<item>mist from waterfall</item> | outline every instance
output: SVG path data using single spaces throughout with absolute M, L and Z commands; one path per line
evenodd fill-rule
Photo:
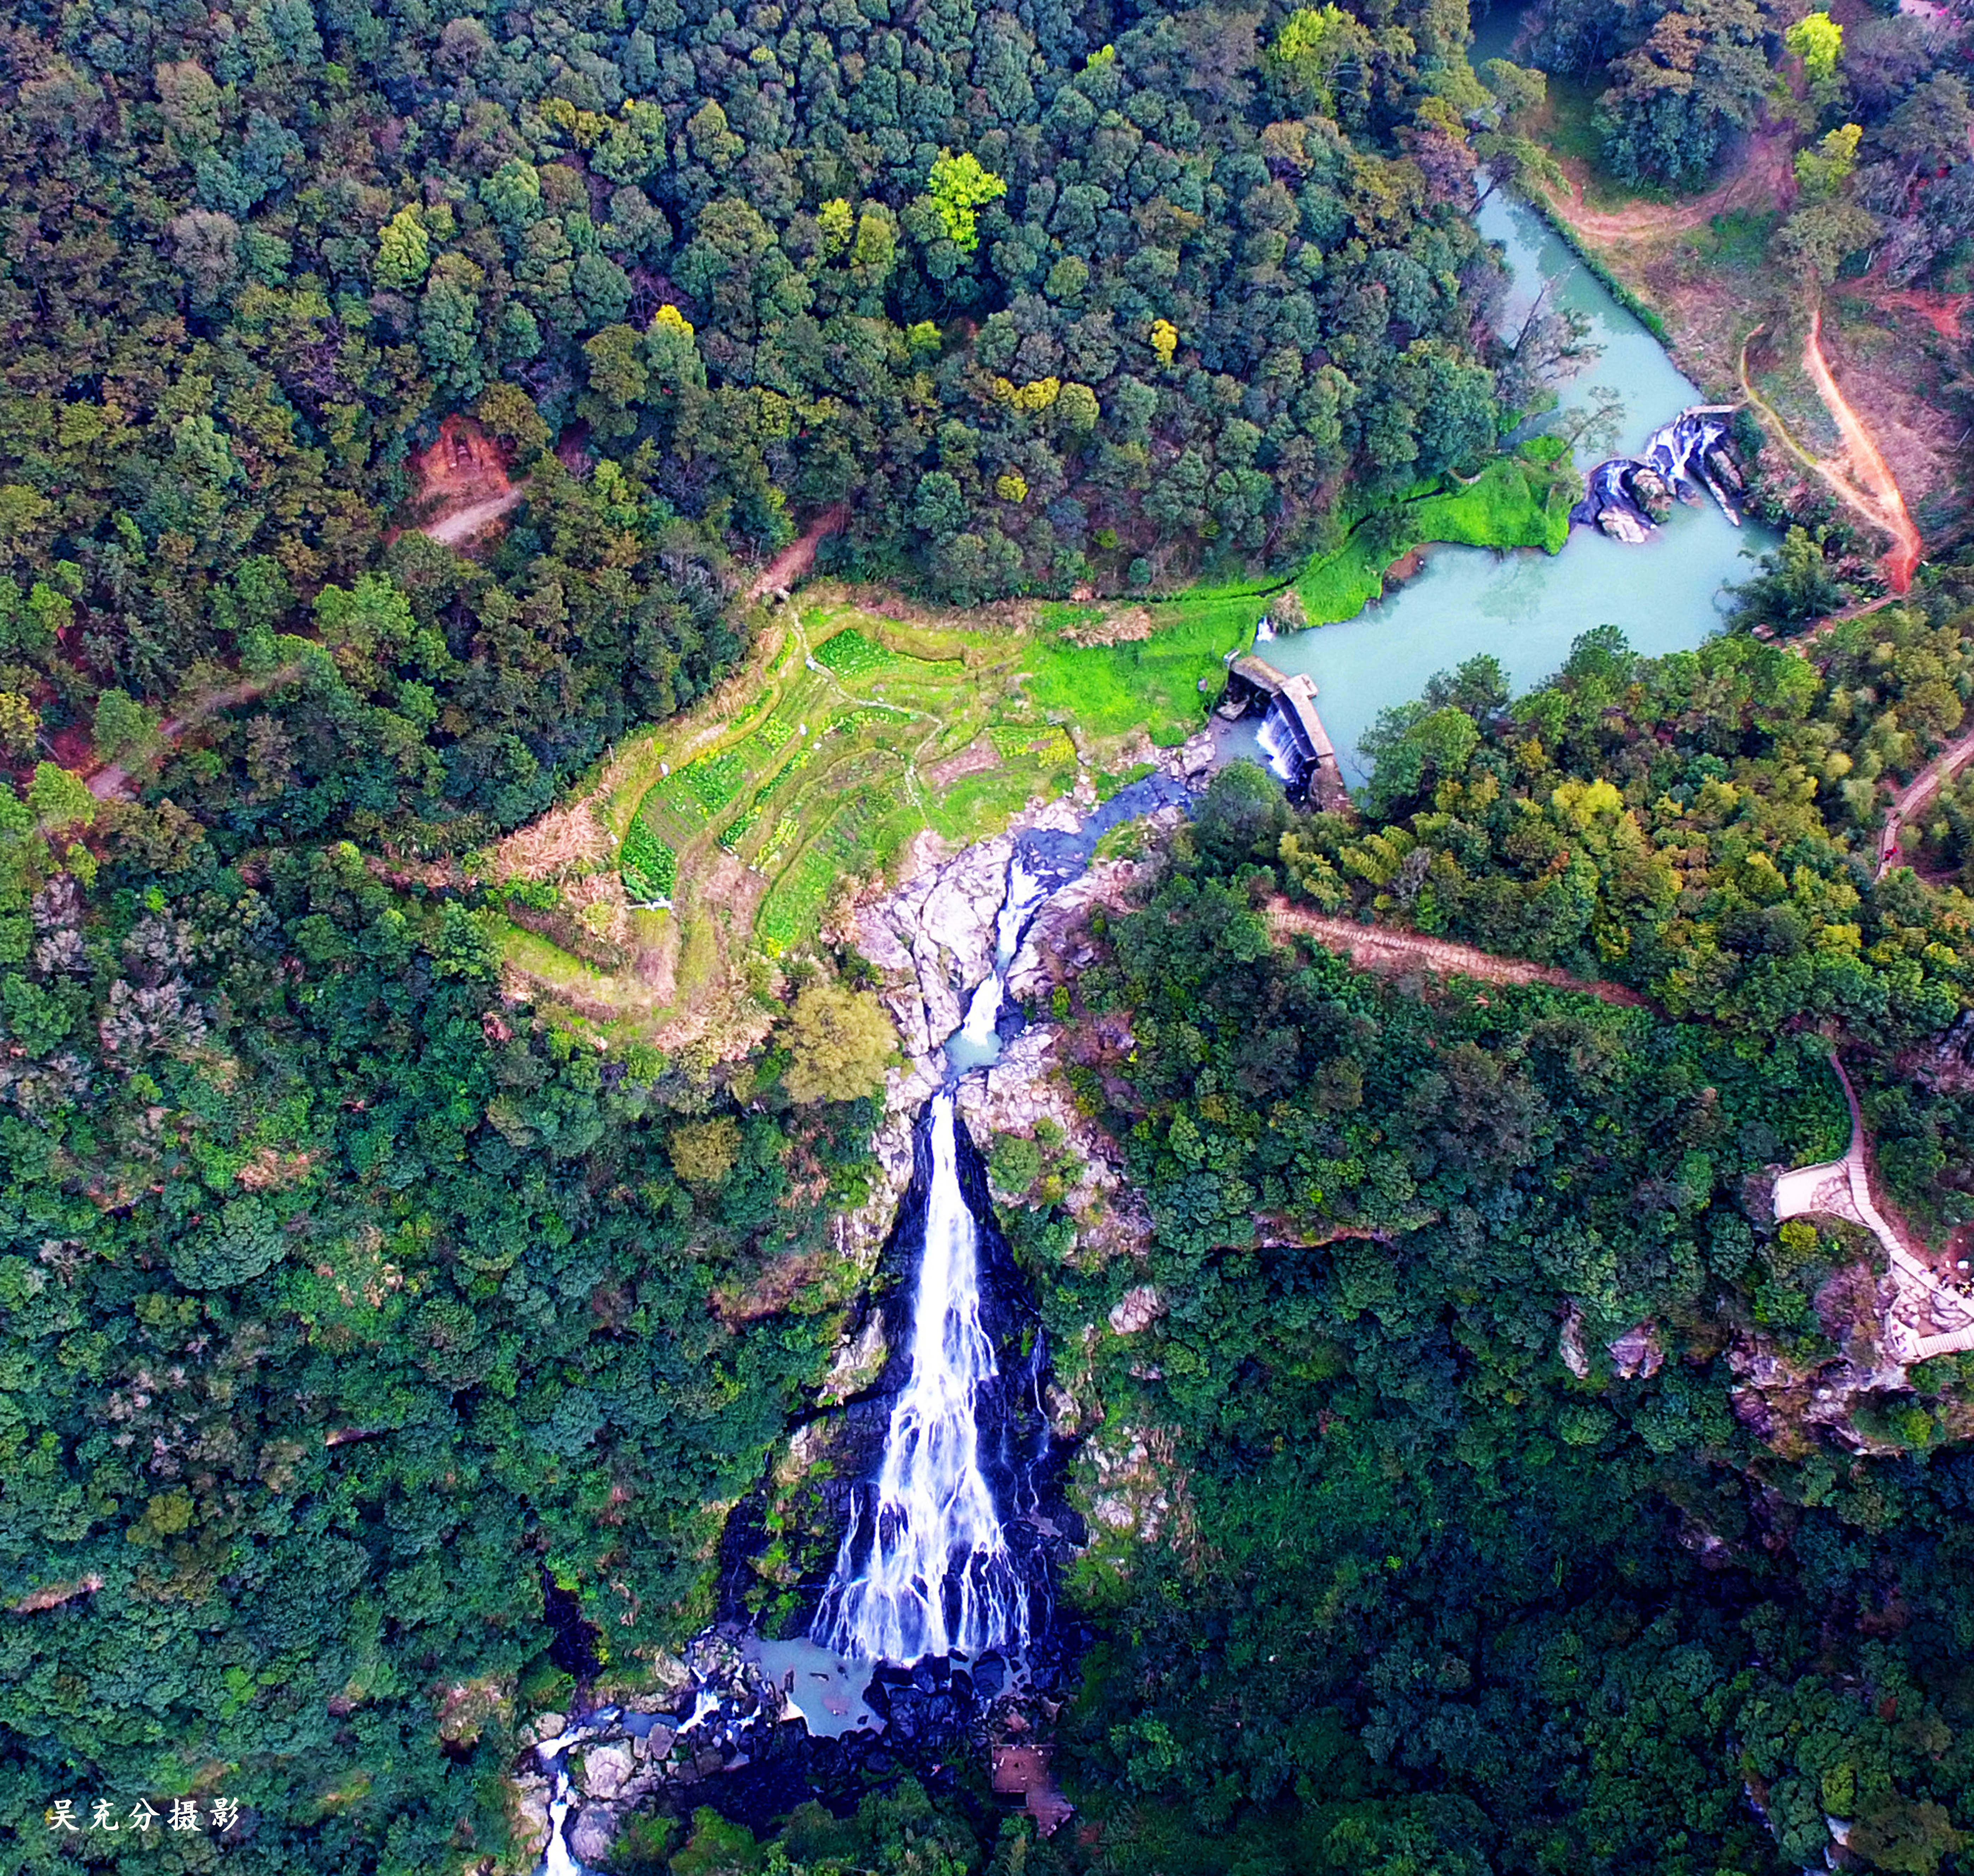
M 879 1478 L 857 1491 L 833 1574 L 811 1633 L 820 1644 L 843 1656 L 909 1663 L 925 1657 L 1023 1647 L 1028 1640 L 1028 1592 L 1006 1543 L 992 1490 L 980 1466 L 976 1404 L 981 1386 L 998 1374 L 993 1347 L 980 1320 L 979 1228 L 959 1184 L 953 1094 L 949 1089 L 933 1097 L 930 1117 L 930 1179 L 913 1310 L 910 1376 L 892 1409 Z

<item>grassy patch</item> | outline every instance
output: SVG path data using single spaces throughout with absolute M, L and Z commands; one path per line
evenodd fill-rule
M 1117 773 L 1099 770 L 1095 777 L 1097 794 L 1099 802 L 1107 802 L 1122 790 L 1157 771 L 1157 764 L 1140 761 Z
M 841 631 L 818 647 L 814 656 L 825 667 L 842 678 L 866 676 L 892 663 L 894 655 L 886 646 L 853 628 Z
M 1389 511 L 1358 526 L 1337 552 L 1312 562 L 1294 582 L 1312 625 L 1353 618 L 1382 592 L 1385 571 L 1392 562 L 1421 545 L 1441 543 L 1507 549 L 1534 546 L 1556 553 L 1566 541 L 1577 484 L 1564 471 L 1566 447 L 1554 438 L 1539 437 L 1526 441 L 1516 454 L 1496 458 L 1474 480 L 1409 500 L 1394 514 Z
M 1749 207 L 1736 209 L 1712 217 L 1704 228 L 1694 230 L 1689 238 L 1694 251 L 1710 264 L 1749 272 L 1767 264 L 1769 241 L 1779 218 L 1778 212 Z
M 1077 608 L 1044 606 L 1041 639 L 1031 658 L 1028 695 L 1044 711 L 1070 716 L 1090 736 L 1118 736 L 1142 726 L 1161 746 L 1179 744 L 1201 727 L 1203 704 L 1219 690 L 1226 653 L 1249 644 L 1265 602 L 1258 596 L 1230 597 L 1186 595 L 1148 607 L 1155 629 L 1149 639 L 1086 648 L 1070 644 L 1061 628 L 1077 619 Z

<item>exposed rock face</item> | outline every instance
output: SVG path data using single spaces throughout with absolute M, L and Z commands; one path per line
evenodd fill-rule
M 1625 1379 L 1649 1378 L 1658 1373 L 1663 1364 L 1664 1356 L 1654 1324 L 1648 1321 L 1636 1325 L 1607 1345 L 1618 1376 Z
M 1584 1319 L 1580 1308 L 1572 1302 L 1565 1317 L 1559 1335 L 1559 1355 L 1567 1369 L 1579 1379 L 1588 1379 L 1591 1370 L 1583 1340 Z
M 1025 1000 L 1045 995 L 1058 979 L 1090 960 L 1094 951 L 1080 933 L 1091 910 L 1099 907 L 1122 907 L 1128 889 L 1149 867 L 1146 861 L 1113 859 L 1099 861 L 1061 888 L 1036 913 L 1010 969 L 1008 987 L 1012 997 Z M 1146 825 L 1156 834 L 1164 834 L 1184 821 L 1184 810 L 1176 805 L 1160 809 L 1146 818 Z
M 966 992 L 987 976 L 992 968 L 995 920 L 1003 898 L 1014 840 L 1004 834 L 926 867 L 884 899 L 858 909 L 856 931 L 864 953 L 894 979 L 881 993 L 898 1024 L 907 1053 L 923 1063 L 963 1022 Z
M 519 1835 L 539 1854 L 546 1846 L 549 1821 L 548 1760 L 564 1753 L 571 1807 L 566 1838 L 574 1856 L 587 1868 L 599 1868 L 631 1813 L 641 1807 L 689 1807 L 688 1789 L 748 1760 L 790 1715 L 786 1696 L 756 1663 L 745 1659 L 733 1635 L 715 1631 L 695 1638 L 682 1662 L 661 1662 L 661 1691 L 635 1695 L 573 1720 L 559 1714 L 539 1714 L 522 1734 L 542 1747 L 525 1760 L 512 1785 Z
M 1156 1285 L 1143 1284 L 1131 1287 L 1108 1314 L 1108 1322 L 1113 1332 L 1124 1336 L 1140 1333 L 1166 1314 L 1166 1306 Z
M 1845 1356 L 1806 1365 L 1794 1364 L 1780 1355 L 1763 1336 L 1738 1343 L 1729 1351 L 1728 1363 L 1741 1382 L 1731 1393 L 1730 1405 L 1737 1419 L 1758 1438 L 1788 1456 L 1799 1456 L 1811 1448 L 1813 1434 L 1822 1433 L 1848 1451 L 1865 1454 L 1895 1455 L 1904 1448 L 1870 1437 L 1854 1425 L 1854 1415 L 1868 1396 L 1910 1392 L 1905 1367 L 1873 1349 L 1863 1360 Z

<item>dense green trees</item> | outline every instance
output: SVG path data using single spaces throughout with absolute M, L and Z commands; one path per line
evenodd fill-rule
M 0 1136 L 5 1141 L 0 1364 L 0 1707 L 9 1744 L 0 1769 L 20 1867 L 54 1856 L 43 1806 L 222 1794 L 245 1805 L 254 1834 L 223 1853 L 246 1867 L 427 1870 L 505 1840 L 497 1773 L 512 1750 L 514 1690 L 555 1697 L 536 1577 L 544 1565 L 579 1590 L 623 1668 L 706 1619 L 713 1540 L 834 1343 L 831 1298 L 776 1278 L 779 1333 L 743 1333 L 749 1286 L 819 1241 L 829 1214 L 862 1192 L 868 1106 L 762 1107 L 744 1064 L 729 1084 L 635 1050 L 602 1057 L 585 1035 L 502 999 L 486 940 L 460 900 L 392 891 L 349 846 L 259 848 L 238 867 L 181 808 L 107 807 L 51 785 L 0 796 L 5 819 Z M 338 650 L 416 635 L 416 615 L 382 581 L 322 608 Z
M 1155 1285 L 1163 1305 L 1148 1327 L 1097 1342 L 1088 1370 L 1068 1373 L 1095 1448 L 1156 1451 L 1156 1522 L 1098 1538 L 1072 1589 L 1100 1635 L 1061 1734 L 1084 1836 L 1045 1851 L 1044 1868 L 1778 1872 L 1820 1861 L 1836 1828 L 1866 1868 L 1940 1870 L 1974 1808 L 1974 1719 L 1961 1691 L 1970 1635 L 1956 1582 L 1970 1465 L 1910 1394 L 1867 1396 L 1858 1422 L 1891 1432 L 1877 1458 L 1780 1430 L 1733 1398 L 1759 1345 L 1808 1370 L 1838 1355 L 1851 1245 L 1765 1217 L 1761 1169 L 1831 1152 L 1848 1125 L 1815 1033 L 1663 1017 L 1540 988 L 1379 983 L 1320 950 L 1272 943 L 1258 907 L 1328 832 L 1231 772 L 1221 777 L 1142 908 L 1100 924 L 1103 955 L 1077 979 L 1064 1052 L 1081 1100 L 1120 1143 L 1152 1226 L 1144 1257 L 1106 1265 L 1063 1257 L 1041 1210 L 1016 1224 L 1061 1347 L 1137 1285 Z M 1656 712 L 1658 667 L 1593 636 L 1552 690 L 1510 707 L 1497 674 L 1473 667 L 1439 685 L 1392 743 L 1451 713 L 1468 728 L 1412 789 L 1472 787 L 1494 748 L 1526 744 L 1551 694 L 1580 697 L 1542 731 L 1560 752 L 1594 734 L 1615 776 L 1633 726 L 1722 751 L 1815 718 L 1772 673 L 1769 731 L 1749 724 L 1744 644 L 1685 674 L 1677 717 Z M 1599 843 L 1569 759 L 1543 794 L 1563 798 L 1570 845 Z M 1959 925 L 1944 902 L 1905 911 L 1949 944 Z M 1510 826 L 1533 825 L 1533 800 L 1504 786 Z M 1772 850 L 1812 864 L 1799 832 Z

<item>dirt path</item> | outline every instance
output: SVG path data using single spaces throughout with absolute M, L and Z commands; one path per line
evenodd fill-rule
M 182 713 L 163 720 L 157 733 L 161 746 L 169 748 L 189 729 L 221 710 L 257 698 L 300 676 L 304 666 L 296 661 L 264 674 L 247 679 L 198 699 Z M 128 771 L 124 764 L 113 762 L 103 766 L 86 779 L 86 785 L 97 799 L 134 799 Z
M 513 487 L 497 495 L 484 499 L 421 523 L 418 530 L 434 540 L 448 546 L 459 546 L 473 538 L 516 507 L 525 499 L 525 490 Z
M 1852 1129 L 1845 1154 L 1838 1160 L 1792 1169 L 1781 1174 L 1775 1186 L 1772 1209 L 1777 1221 L 1814 1214 L 1841 1218 L 1863 1226 L 1877 1238 L 1887 1255 L 1892 1281 L 1891 1300 L 1881 1321 L 1884 1346 L 1894 1359 L 1907 1364 L 1943 1353 L 1974 1348 L 1974 1297 L 1941 1279 L 1926 1260 L 1926 1248 L 1880 1194 L 1871 1146 L 1854 1087 L 1834 1050 L 1830 1060 L 1847 1102 Z
M 1877 515 L 1877 525 L 1891 535 L 1895 546 L 1884 562 L 1888 585 L 1894 593 L 1907 592 L 1923 553 L 1920 534 L 1908 513 L 1898 484 L 1878 447 L 1838 386 L 1821 349 L 1821 305 L 1813 305 L 1802 354 L 1803 366 L 1838 426 L 1854 471 L 1863 483 Z
M 1444 976 L 1464 976 L 1485 982 L 1546 984 L 1622 1006 L 1650 1008 L 1648 999 L 1628 987 L 1572 976 L 1560 969 L 1490 953 L 1480 949 L 1392 927 L 1362 925 L 1353 919 L 1323 915 L 1279 899 L 1269 902 L 1267 922 L 1276 933 L 1299 933 L 1346 956 L 1361 968 L 1385 971 L 1421 968 Z
M 1635 203 L 1610 212 L 1586 208 L 1580 181 L 1572 176 L 1567 203 L 1552 195 L 1549 200 L 1576 232 L 1595 241 L 1634 242 L 1697 228 L 1718 215 L 1745 206 L 1773 205 L 1785 200 L 1793 188 L 1789 139 L 1779 133 L 1761 133 L 1749 138 L 1740 165 L 1733 175 L 1708 192 L 1684 202 L 1669 204 Z
M 1782 642 L 1783 648 L 1799 656 L 1807 657 L 1812 647 L 1837 625 L 1859 617 L 1865 616 L 1897 602 L 1899 595 L 1887 594 L 1874 599 L 1858 602 L 1817 620 L 1795 636 Z M 1773 637 L 1767 627 L 1756 628 L 1756 637 Z
M 1906 594 L 1920 557 L 1921 540 L 1887 464 L 1835 383 L 1820 348 L 1820 308 L 1813 307 L 1802 362 L 1845 441 L 1844 463 L 1841 465 L 1816 456 L 1795 440 L 1779 413 L 1755 390 L 1747 368 L 1747 349 L 1765 328 L 1757 325 L 1742 341 L 1737 366 L 1741 391 L 1785 448 L 1806 468 L 1824 480 L 1849 509 L 1875 531 L 1890 536 L 1893 544 L 1880 563 L 1893 596 Z
M 839 531 L 846 525 L 850 511 L 848 503 L 838 503 L 819 514 L 800 537 L 783 549 L 759 572 L 746 589 L 746 598 L 755 601 L 776 589 L 789 588 L 812 570 L 819 543 L 828 535 Z
M 1935 794 L 1942 784 L 1974 758 L 1974 731 L 1969 731 L 1950 743 L 1907 785 L 1894 794 L 1879 841 L 1875 880 L 1883 880 L 1897 854 L 1900 834 L 1906 822 Z

